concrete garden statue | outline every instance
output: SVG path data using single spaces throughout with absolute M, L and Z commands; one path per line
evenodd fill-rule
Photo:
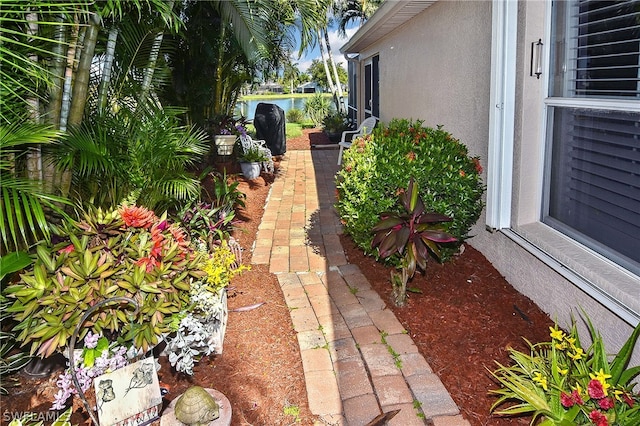
M 178 399 L 175 406 L 175 415 L 178 420 L 188 426 L 202 426 L 207 424 L 220 417 L 220 407 L 213 397 L 203 388 L 199 386 L 193 386 L 186 390 Z

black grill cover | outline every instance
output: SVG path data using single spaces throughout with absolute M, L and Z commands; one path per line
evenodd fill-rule
M 254 124 L 256 131 L 256 138 L 259 140 L 264 140 L 274 156 L 283 155 L 286 151 L 286 120 L 284 110 L 275 104 L 263 103 L 259 103 L 256 107 L 254 118 Z

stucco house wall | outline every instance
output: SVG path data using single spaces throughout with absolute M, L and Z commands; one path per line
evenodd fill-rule
M 480 157 L 484 167 L 489 154 L 490 122 L 491 107 L 490 100 L 492 61 L 491 54 L 493 1 L 440 1 L 435 2 L 387 34 L 369 44 L 358 42 L 357 49 L 361 63 L 375 55 L 379 55 L 380 121 L 387 122 L 395 117 L 421 119 L 429 126 L 441 125 L 468 146 L 471 155 Z M 487 230 L 485 210 L 472 231 L 473 238 L 467 241 L 482 253 L 517 290 L 531 299 L 562 326 L 570 324 L 572 312 L 576 316 L 582 308 L 587 312 L 610 350 L 617 351 L 633 330 L 633 322 L 614 313 L 603 300 L 609 296 L 590 295 L 544 262 L 511 233 Z M 518 1 L 518 47 L 516 57 L 516 85 L 514 125 L 514 152 L 511 220 L 516 228 L 538 220 L 539 208 L 535 200 L 540 190 L 530 182 L 541 181 L 540 168 L 534 166 L 542 156 L 539 142 L 543 131 L 542 104 L 534 99 L 542 98 L 542 81 L 529 75 L 530 41 L 538 39 L 545 26 L 545 1 Z M 636 347 L 631 365 L 640 365 L 640 348 Z M 630 294 L 624 296 L 637 312 L 638 301 L 633 307 L 633 282 Z M 586 336 L 586 328 L 581 326 L 582 335 Z
M 404 26 L 391 34 L 375 47 L 380 57 L 380 119 L 384 122 L 396 117 L 423 119 L 428 126 L 442 125 L 469 146 L 472 156 L 487 152 L 489 114 L 488 110 L 490 57 L 488 50 L 491 43 L 491 32 L 486 30 L 486 25 L 491 19 L 491 2 L 437 2 L 424 13 L 412 19 Z

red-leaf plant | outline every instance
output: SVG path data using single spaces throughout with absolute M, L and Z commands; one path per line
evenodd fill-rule
M 417 184 L 412 177 L 408 184 L 408 189 L 400 194 L 399 199 L 407 213 L 384 212 L 380 216 L 380 221 L 371 229 L 375 234 L 372 243 L 372 247 L 378 247 L 379 256 L 386 259 L 396 253 L 402 256 L 398 268 L 401 272 L 391 271 L 391 280 L 393 287 L 395 302 L 398 306 L 403 306 L 406 302 L 406 288 L 408 280 L 414 276 L 417 267 L 425 271 L 430 253 L 436 257 L 440 256 L 439 244 L 458 241 L 457 239 L 443 230 L 440 224 L 453 220 L 445 215 L 433 212 L 425 212 L 425 206 L 419 195 Z

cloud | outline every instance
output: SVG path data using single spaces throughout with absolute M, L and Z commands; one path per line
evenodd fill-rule
M 308 70 L 312 63 L 313 59 L 321 59 L 319 54 L 319 52 L 317 57 L 310 57 L 309 55 L 302 57 L 304 58 L 297 59 L 297 55 L 293 55 L 292 58 L 293 63 L 297 63 L 298 68 L 301 72 L 305 72 Z

